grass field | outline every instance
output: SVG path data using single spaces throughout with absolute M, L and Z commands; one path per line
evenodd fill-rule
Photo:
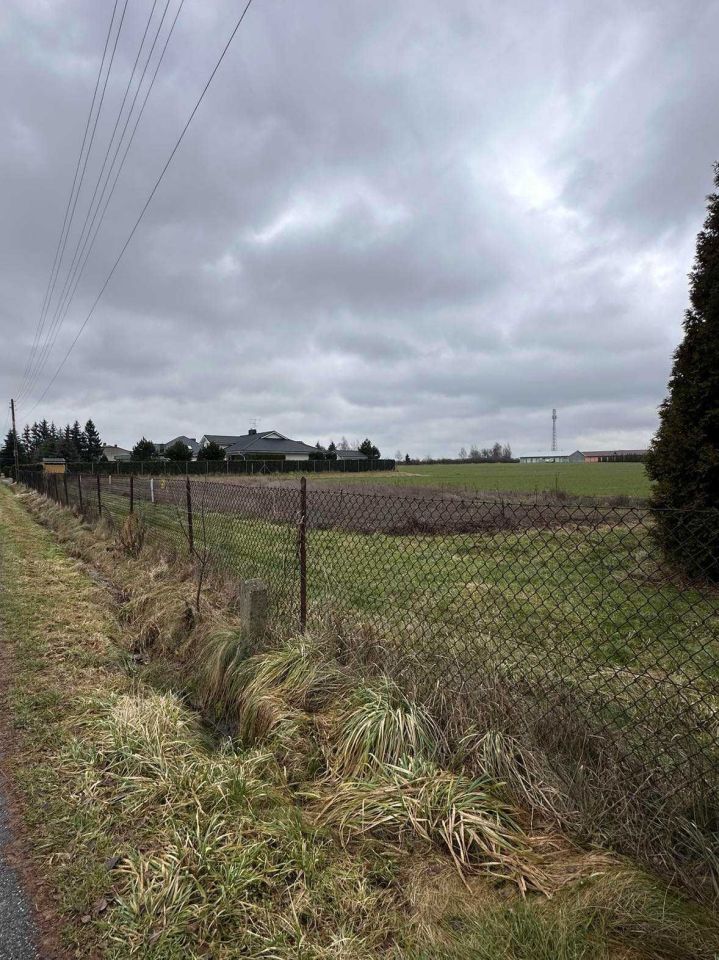
M 316 611 L 342 608 L 354 621 L 374 623 L 380 634 L 432 650 L 480 656 L 493 646 L 508 661 L 511 651 L 536 658 L 545 650 L 549 663 L 590 662 L 597 667 L 656 670 L 696 677 L 719 678 L 719 590 L 678 583 L 668 574 L 641 514 L 630 510 L 625 523 L 565 524 L 550 530 L 538 528 L 438 535 L 402 535 L 335 529 L 310 529 L 307 535 L 308 601 Z M 204 535 L 214 562 L 241 577 L 262 577 L 295 613 L 299 597 L 296 525 L 244 517 L 233 513 L 208 511 L 203 519 Z M 135 501 L 151 535 L 186 549 L 186 538 L 180 526 L 185 501 L 179 510 L 169 505 Z M 103 503 L 120 523 L 128 508 L 128 498 L 105 493 Z M 195 516 L 196 540 L 204 537 Z
M 577 496 L 605 497 L 622 495 L 634 498 L 646 498 L 650 492 L 650 482 L 642 463 L 600 463 L 596 464 L 467 464 L 399 465 L 395 471 L 390 473 L 377 472 L 316 475 L 317 481 L 338 481 L 356 483 L 383 483 L 407 486 L 425 486 L 443 488 L 465 488 L 474 492 L 519 492 L 533 495 L 547 491 L 554 492 L 558 490 Z

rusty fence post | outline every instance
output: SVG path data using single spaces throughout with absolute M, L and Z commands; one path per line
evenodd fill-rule
M 191 556 L 194 552 L 193 515 L 192 510 L 191 488 L 191 484 L 189 474 L 186 478 L 186 490 L 187 512 L 188 538 L 189 550 Z
M 98 516 L 98 517 L 102 517 L 102 510 L 101 489 L 100 474 L 96 472 L 97 490 Z
M 131 472 L 130 476 L 129 487 L 129 512 L 133 514 L 134 508 L 134 476 Z
M 307 508 L 306 477 L 302 476 L 300 482 L 300 507 L 299 530 L 299 552 L 300 574 L 300 630 L 303 634 L 306 628 L 307 614 L 307 575 L 306 552 L 306 518 Z
M 82 486 L 81 475 L 79 472 L 77 476 L 78 484 L 78 500 L 80 513 L 83 513 L 83 501 Z

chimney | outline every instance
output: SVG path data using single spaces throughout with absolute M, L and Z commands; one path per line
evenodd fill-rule
M 252 427 L 248 429 L 248 435 L 256 435 L 257 431 L 256 428 Z

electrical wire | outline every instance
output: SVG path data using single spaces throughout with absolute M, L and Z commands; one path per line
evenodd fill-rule
M 178 138 L 131 230 L 91 307 L 64 356 L 30 412 L 44 399 L 64 366 L 90 320 L 100 300 L 112 278 L 128 247 L 179 147 L 235 37 L 253 1 L 248 0 L 233 29 Z
M 167 0 L 133 98 L 119 138 L 94 212 L 93 208 L 122 115 L 158 0 L 154 0 L 151 10 L 108 144 L 105 155 L 75 248 L 73 255 L 43 347 L 29 389 L 39 380 L 47 360 L 56 342 L 93 246 L 97 231 L 89 241 L 119 152 L 145 77 L 170 4 Z M 86 248 L 89 253 L 82 262 Z M 125 154 L 119 166 L 122 170 Z M 92 220 L 88 229 L 91 213 Z
M 68 220 L 68 216 L 72 202 L 90 125 L 106 57 L 119 0 L 115 0 L 111 19 L 104 45 L 103 54 L 95 85 L 92 99 L 86 122 L 83 138 L 76 165 L 70 193 L 67 202 L 60 235 L 58 240 L 41 310 L 40 317 L 36 326 L 35 334 L 21 382 L 16 393 L 20 393 L 24 384 L 35 351 L 41 334 L 47 307 L 51 284 L 54 276 L 59 254 Z
M 95 136 L 100 115 L 104 101 L 106 91 L 116 52 L 120 34 L 124 21 L 128 0 L 124 0 L 124 4 L 109 63 L 103 86 L 90 140 L 84 161 L 79 184 L 72 206 L 68 227 L 62 246 L 56 274 L 52 285 L 48 302 L 48 308 L 53 296 L 55 287 L 62 263 L 71 225 L 75 212 Z

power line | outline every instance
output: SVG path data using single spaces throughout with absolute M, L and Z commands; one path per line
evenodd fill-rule
M 253 1 L 248 0 L 229 37 L 175 144 L 130 232 L 87 315 L 77 332 L 67 351 L 41 395 L 32 409 L 36 407 L 45 397 L 58 376 L 92 316 L 94 311 L 117 268 L 156 192 L 212 82 L 230 47 Z
M 80 193 L 95 136 L 100 115 L 103 105 L 108 82 L 112 68 L 120 34 L 124 21 L 128 0 L 124 0 L 124 4 L 109 63 L 102 90 L 97 112 L 95 116 L 91 137 L 85 157 L 79 183 L 72 206 L 68 223 L 68 228 L 63 242 L 57 269 L 52 285 L 47 306 L 48 310 L 53 295 L 56 283 L 59 276 L 61 265 Z
M 101 227 L 110 202 L 114 193 L 119 178 L 149 97 L 180 13 L 185 1 L 181 0 L 167 36 L 160 57 L 157 62 L 153 76 L 134 124 L 132 132 L 127 144 L 110 191 L 107 197 L 99 219 L 90 240 L 90 245 L 84 257 L 80 270 L 75 279 L 69 300 L 64 310 L 63 321 L 69 309 L 70 302 L 73 298 L 98 233 Z M 40 378 L 36 377 L 35 382 Z
M 92 249 L 104 215 L 104 210 L 97 230 L 93 231 L 119 153 L 159 37 L 170 4 L 167 0 L 128 112 L 100 193 L 97 205 L 93 208 L 122 115 L 157 3 L 155 0 L 153 4 L 107 147 L 105 155 L 75 248 L 69 269 L 59 296 L 58 303 L 36 366 L 29 389 L 39 380 L 48 358 L 56 342 Z M 157 74 L 156 68 L 140 111 L 141 115 Z M 122 157 L 111 193 L 123 167 L 127 153 L 127 149 Z M 171 36 L 177 17 L 177 13 L 166 39 Z M 164 49 L 158 62 L 158 69 L 164 55 Z M 181 0 L 178 13 L 185 2 Z M 134 129 L 130 138 L 130 144 L 134 136 Z M 86 249 L 88 254 L 83 259 Z
M 28 373 L 33 356 L 41 334 L 51 285 L 55 271 L 72 201 L 93 112 L 104 66 L 116 12 L 119 0 L 115 0 L 113 11 L 105 42 L 102 58 L 87 119 L 81 147 L 78 157 L 70 193 L 67 202 L 60 235 L 57 244 L 41 310 L 40 318 L 36 326 L 35 334 L 28 357 L 20 386 L 22 386 Z

